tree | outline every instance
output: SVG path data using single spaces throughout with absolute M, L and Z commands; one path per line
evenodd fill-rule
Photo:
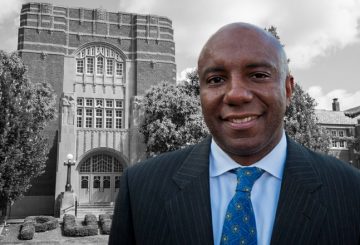
M 0 50 L 0 154 L 0 209 L 3 216 L 7 214 L 7 207 L 22 196 L 31 186 L 30 181 L 34 178 L 42 174 L 44 169 L 48 151 L 46 138 L 41 133 L 47 123 L 55 118 L 55 104 L 56 100 L 54 92 L 47 83 L 33 83 L 26 78 L 26 67 L 16 53 L 10 55 Z
M 208 134 L 207 129 L 201 115 L 199 95 L 197 91 L 192 89 L 193 84 L 189 83 L 179 84 L 177 85 L 164 82 L 152 87 L 145 95 L 143 100 L 144 110 L 144 120 L 140 127 L 140 131 L 144 136 L 148 156 L 153 156 L 165 152 L 178 149 L 187 145 L 194 144 L 198 142 Z
M 288 135 L 293 139 L 299 143 L 313 150 L 327 153 L 329 148 L 330 142 L 330 135 L 326 131 L 326 130 L 319 125 L 315 113 L 315 109 L 316 103 L 314 99 L 307 93 L 303 90 L 299 84 L 295 84 L 293 92 L 292 101 L 287 109 L 285 116 L 285 128 Z
M 287 109 L 285 116 L 285 128 L 288 135 L 296 141 L 301 144 L 313 150 L 323 152 L 328 152 L 330 143 L 330 136 L 325 129 L 318 125 L 318 121 L 315 115 L 315 109 L 316 103 L 314 99 L 307 93 L 303 90 L 299 84 L 295 84 L 293 92 L 292 101 L 290 105 Z M 270 26 L 269 28 L 265 28 L 265 30 L 272 34 L 276 39 L 280 41 L 280 38 L 277 32 L 277 28 L 274 26 Z M 290 62 L 290 59 L 287 59 L 288 63 Z

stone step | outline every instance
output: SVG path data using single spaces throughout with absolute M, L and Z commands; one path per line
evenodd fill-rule
M 86 216 L 85 215 L 90 213 L 95 215 L 98 219 L 99 214 L 113 214 L 114 208 L 114 206 L 108 205 L 80 205 L 82 206 L 78 206 L 77 213 L 77 219 L 82 219 Z M 75 207 L 68 209 L 66 213 L 69 214 L 75 215 Z

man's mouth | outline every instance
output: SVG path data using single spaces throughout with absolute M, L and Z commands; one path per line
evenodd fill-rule
M 256 125 L 258 120 L 261 115 L 247 114 L 248 115 L 230 115 L 226 117 L 223 118 L 224 122 L 231 128 L 235 130 L 246 130 L 252 128 Z
M 256 119 L 259 116 L 246 116 L 248 117 L 244 117 L 236 118 L 237 117 L 228 118 L 228 121 L 232 123 L 240 124 L 241 123 L 245 123 Z

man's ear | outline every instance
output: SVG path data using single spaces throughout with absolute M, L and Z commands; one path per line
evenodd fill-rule
M 290 105 L 291 99 L 295 84 L 294 78 L 291 74 L 287 75 L 285 83 L 286 93 L 286 106 L 288 107 Z

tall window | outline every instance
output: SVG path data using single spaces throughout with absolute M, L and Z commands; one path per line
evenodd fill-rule
M 122 129 L 123 117 L 123 100 L 113 99 L 91 98 L 77 98 L 77 127 L 93 128 Z
M 83 127 L 82 120 L 83 122 L 83 110 L 79 108 L 77 110 L 77 127 Z
M 86 117 L 85 126 L 87 128 L 92 128 L 93 126 L 93 110 L 91 109 L 85 109 L 86 113 Z
M 113 75 L 113 60 L 111 59 L 107 59 L 106 72 L 107 75 Z
M 96 109 L 96 120 L 95 118 L 96 122 L 96 128 L 102 128 L 103 126 L 103 110 L 101 109 Z
M 94 58 L 90 57 L 87 57 L 86 62 L 87 62 L 86 67 L 87 67 L 87 71 L 85 71 L 89 74 L 93 74 L 94 70 Z
M 339 130 L 338 133 L 339 137 L 344 137 L 344 131 L 343 130 Z
M 113 126 L 113 110 L 110 109 L 106 109 L 106 128 L 112 128 Z
M 97 59 L 97 74 L 103 74 L 104 72 L 103 73 L 104 65 L 104 58 L 100 56 L 98 56 Z
M 117 62 L 116 63 L 116 75 L 118 76 L 122 76 L 123 74 L 123 63 Z
M 122 112 L 124 111 L 120 110 L 116 110 L 115 113 L 116 111 L 115 118 L 115 128 L 122 128 L 122 116 L 123 118 Z
M 119 77 L 123 76 L 124 64 L 122 59 L 120 53 L 109 47 L 100 45 L 101 46 L 92 46 L 85 48 L 78 53 L 76 59 L 76 71 L 79 75 L 85 73 L 90 75 L 96 73 L 96 75 L 101 75 L 105 74 L 108 76 L 114 76 L 114 75 Z
M 77 73 L 83 73 L 84 71 L 84 60 L 82 59 L 77 59 Z

